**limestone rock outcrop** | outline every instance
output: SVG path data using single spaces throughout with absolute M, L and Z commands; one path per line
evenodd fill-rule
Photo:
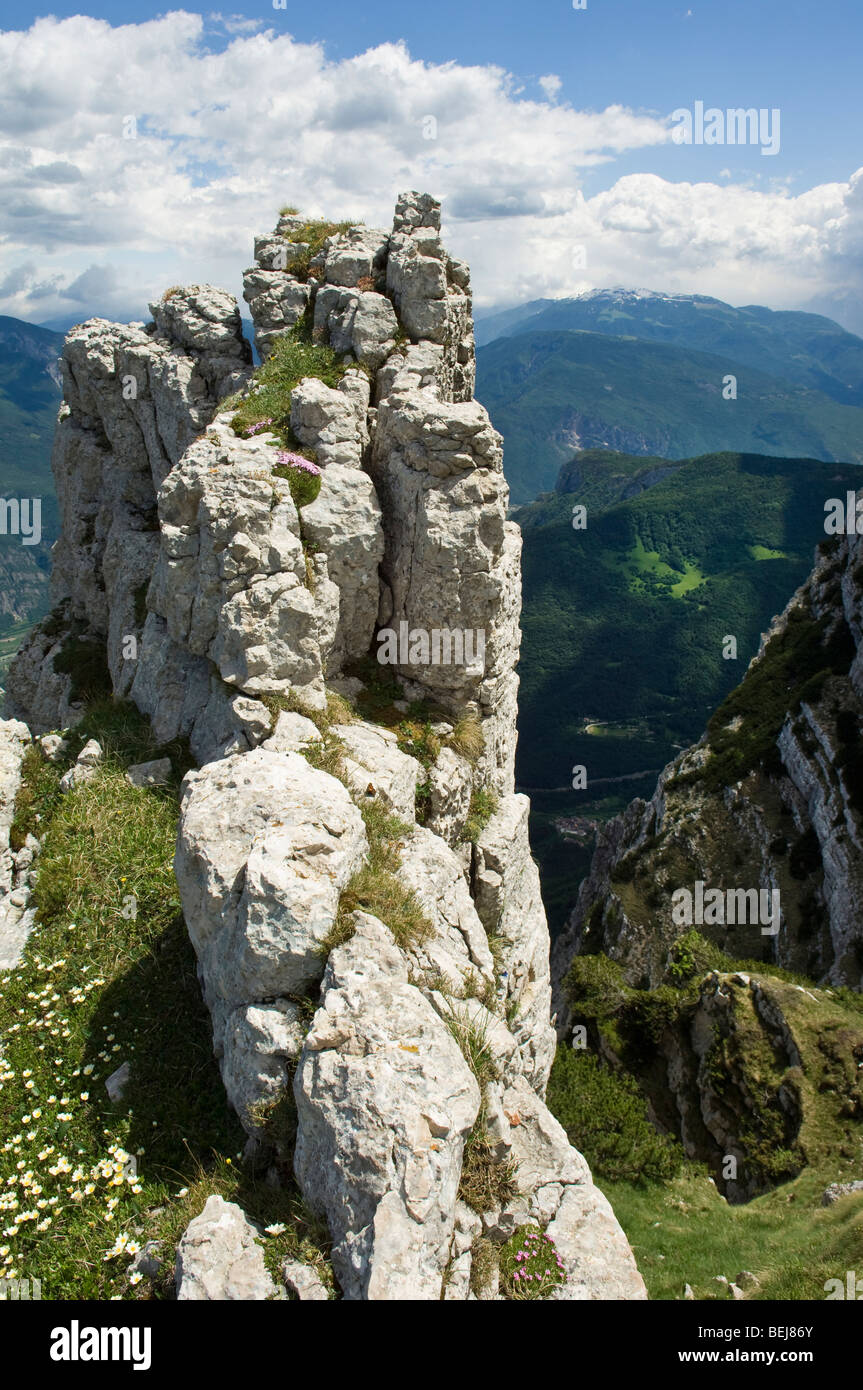
M 209 286 L 173 290 L 151 308 L 152 324 L 123 327 L 95 320 L 72 331 L 64 353 L 65 394 L 54 461 L 64 532 L 55 554 L 55 610 L 19 654 L 9 679 L 10 705 L 39 733 L 71 724 L 95 689 L 135 702 L 161 744 L 184 738 L 197 765 L 183 780 L 175 870 L 227 1095 L 248 1136 L 247 1159 L 276 1186 L 293 1173 L 308 1206 L 329 1225 L 335 1281 L 347 1300 L 489 1297 L 473 1266 L 479 1242 L 495 1251 L 525 1221 L 556 1226 L 572 1298 L 644 1298 L 644 1287 L 621 1230 L 543 1100 L 553 1054 L 547 928 L 527 835 L 527 799 L 514 794 L 521 533 L 508 519 L 501 441 L 473 394 L 474 358 L 469 271 L 442 247 L 439 205 L 425 193 L 400 196 L 391 231 L 309 222 L 288 212 L 256 247 L 243 284 L 264 366 L 253 376 L 235 301 Z M 178 1257 L 179 1298 L 271 1297 L 253 1231 L 214 1197 L 185 1233 Z

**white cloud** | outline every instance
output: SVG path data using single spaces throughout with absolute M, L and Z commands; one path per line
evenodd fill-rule
M 538 79 L 538 84 L 544 92 L 549 100 L 554 100 L 558 95 L 562 87 L 562 81 L 560 77 L 553 74 L 542 76 Z
M 531 100 L 500 67 L 423 63 L 395 43 L 332 62 L 322 48 L 232 16 L 179 13 L 116 28 L 93 18 L 39 19 L 28 31 L 0 33 L 0 290 L 0 312 L 44 319 L 76 311 L 136 314 L 169 283 L 206 279 L 239 291 L 241 270 L 251 259 L 252 237 L 272 226 L 278 207 L 289 201 L 313 215 L 354 216 L 386 226 L 399 190 L 425 188 L 443 199 L 448 244 L 472 263 L 478 304 L 507 303 L 615 282 L 711 293 L 740 302 L 798 303 L 860 286 L 863 243 L 863 176 L 792 197 L 782 186 L 766 192 L 729 183 L 673 183 L 649 174 L 630 174 L 588 199 L 579 188 L 585 171 L 629 153 L 670 143 L 669 120 L 616 105 L 591 113 L 558 101 L 560 82 L 552 73 L 538 80 L 545 100 Z M 584 269 L 572 249 L 581 243 L 587 251 Z

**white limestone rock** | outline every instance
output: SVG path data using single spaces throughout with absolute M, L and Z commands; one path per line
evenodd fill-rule
M 557 1287 L 550 1297 L 555 1301 L 645 1301 L 647 1292 L 628 1243 L 607 1199 L 592 1182 L 566 1186 L 558 1211 L 546 1230 L 562 1259 L 567 1276 L 566 1283 Z
M 211 1194 L 201 1214 L 190 1222 L 178 1246 L 175 1275 L 178 1301 L 262 1301 L 275 1297 L 276 1287 L 267 1271 L 262 1250 L 257 1240 L 258 1231 L 236 1204 L 227 1202 L 220 1196 Z
M 41 750 L 48 761 L 55 764 L 61 761 L 67 749 L 67 741 L 61 734 L 45 734 L 38 739 Z
M 258 746 L 270 732 L 271 718 L 268 710 L 262 702 L 235 692 L 210 667 L 209 696 L 196 713 L 190 734 L 190 749 L 197 762 L 202 765 L 209 761 Z
M 456 991 L 472 976 L 494 990 L 494 965 L 486 934 L 472 901 L 460 862 L 446 843 L 424 827 L 416 826 L 400 850 L 399 881 L 414 891 L 433 929 L 431 938 L 411 947 L 411 957 L 434 986 Z
M 224 680 L 250 694 L 299 688 L 310 705 L 323 707 L 324 697 L 315 597 L 306 585 L 306 570 L 296 508 L 290 495 L 270 473 L 274 452 L 258 439 L 241 440 L 231 431 L 229 415 L 223 415 L 188 451 L 160 490 L 161 548 L 148 600 L 151 608 L 166 620 L 168 637 L 195 656 L 208 656 Z
M 290 1258 L 285 1260 L 283 1267 L 283 1277 L 287 1289 L 296 1296 L 298 1301 L 329 1301 L 331 1294 L 315 1269 L 299 1260 Z
M 398 196 L 387 259 L 387 290 L 392 296 L 401 323 L 413 339 L 429 341 L 442 346 L 443 350 L 437 385 L 442 400 L 469 401 L 474 393 L 475 358 L 469 276 L 464 266 L 446 254 L 440 241 L 440 205 L 427 194 L 409 192 Z
M 300 755 L 257 748 L 245 754 L 234 754 L 188 774 L 184 779 L 175 868 L 185 918 L 198 958 L 205 996 L 213 1018 L 215 1052 L 222 1054 L 227 1016 L 237 1008 L 304 993 L 318 983 L 324 970 L 319 950 L 334 922 L 340 891 L 362 863 L 368 845 L 362 818 L 342 784 L 328 774 L 311 767 Z
M 262 748 L 282 753 L 291 752 L 301 753 L 303 749 L 312 743 L 321 741 L 320 731 L 312 721 L 301 714 L 291 711 L 280 711 L 273 731 L 270 737 L 264 740 Z
M 84 746 L 78 756 L 74 765 L 63 776 L 60 780 L 59 787 L 61 792 L 65 793 L 94 779 L 97 774 L 99 765 L 103 758 L 103 751 L 97 740 L 91 738 Z
M 80 722 L 84 715 L 83 703 L 71 701 L 72 683 L 70 676 L 53 668 L 73 627 L 67 604 L 63 606 L 34 628 L 25 640 L 12 662 L 6 676 L 6 711 L 9 716 L 24 721 L 35 735 L 59 728 L 69 728 Z
M 348 783 L 356 793 L 358 802 L 379 799 L 387 809 L 409 825 L 414 823 L 416 787 L 422 776 L 422 768 L 417 760 L 399 749 L 397 735 L 390 729 L 360 721 L 349 724 L 333 726 L 332 731 L 342 742 L 346 751 L 343 759 Z
M 548 932 L 537 867 L 531 855 L 528 830 L 529 800 L 525 795 L 514 795 L 501 799 L 498 808 L 478 838 L 474 852 L 474 891 L 476 910 L 487 931 L 502 939 L 502 960 L 505 976 L 505 1006 L 517 1006 L 511 1017 L 510 1026 L 519 1043 L 525 1068 L 539 1094 L 544 1094 L 555 1050 L 555 1033 L 550 1021 L 551 994 Z
M 255 345 L 262 360 L 266 360 L 271 354 L 278 338 L 291 330 L 305 313 L 310 299 L 310 287 L 285 270 L 256 266 L 246 271 L 243 278 L 243 295 L 248 304 L 255 327 Z
M 380 274 L 385 263 L 389 236 L 387 232 L 377 229 L 355 226 L 344 232 L 329 238 L 325 246 L 325 279 L 328 284 L 344 287 L 357 287 L 360 280 L 374 279 Z
M 398 637 L 403 623 L 410 630 L 458 634 L 457 642 L 442 644 L 439 662 L 431 651 L 426 659 L 404 661 L 399 650 L 398 675 L 457 716 L 472 712 L 483 721 L 486 748 L 480 767 L 481 777 L 503 795 L 513 791 L 515 732 L 515 666 L 518 656 L 520 595 L 518 530 L 505 522 L 508 491 L 502 475 L 500 439 L 477 402 L 458 405 L 440 402 L 423 390 L 389 396 L 379 407 L 371 469 L 386 520 L 387 547 L 381 571 L 392 593 L 392 613 L 388 626 Z
M 473 769 L 467 759 L 444 745 L 428 773 L 429 789 L 429 810 L 426 822 L 426 827 L 454 848 L 459 845 L 469 812 L 474 776 Z
M 306 1201 L 328 1220 L 333 1241 L 332 1264 L 346 1300 L 440 1299 L 452 1238 L 463 1145 L 479 1108 L 478 1086 L 448 1028 L 408 978 L 407 966 L 386 927 L 368 914 L 357 913 L 354 937 L 331 953 L 322 990 L 323 1001 L 307 1037 L 295 1080 L 298 1119 L 295 1170 Z
M 361 381 L 352 379 L 351 389 L 334 388 L 314 377 L 304 378 L 294 389 L 291 396 L 291 430 L 301 444 L 315 452 L 319 464 L 325 468 L 333 463 L 359 469 L 368 437 L 365 414 L 368 404 L 369 382 L 363 375 Z
M 224 1033 L 221 1074 L 229 1100 L 249 1136 L 266 1141 L 273 1139 L 266 1122 L 278 1103 L 289 1091 L 290 1065 L 299 1055 L 306 1030 L 297 1004 L 286 998 L 236 1009 L 227 1018 Z
M 34 913 L 29 907 L 29 871 L 39 847 L 38 841 L 29 835 L 22 851 L 16 854 L 10 846 L 10 831 L 14 820 L 16 800 L 22 781 L 22 763 L 31 741 L 28 727 L 19 720 L 0 720 L 0 973 L 14 969 L 19 963 L 28 937 L 33 925 Z
M 351 345 L 358 362 L 375 371 L 382 366 L 396 346 L 399 323 L 391 303 L 384 295 L 372 292 L 359 294 L 353 314 L 351 330 Z
M 208 659 L 193 655 L 184 647 L 169 638 L 165 619 L 150 611 L 143 629 L 137 667 L 130 694 L 139 709 L 149 717 L 157 743 L 168 743 L 179 737 L 189 737 L 200 719 L 207 723 L 205 713 L 211 696 L 213 669 Z M 213 731 L 208 728 L 205 737 L 196 741 L 196 746 L 202 743 L 208 746 L 199 749 L 202 763 L 217 755 L 219 744 L 210 751 L 210 735 Z
M 229 357 L 241 362 L 249 361 L 249 354 L 243 339 L 240 312 L 235 298 L 226 291 L 207 285 L 194 285 L 168 295 L 149 306 L 158 332 L 178 344 L 197 353 L 206 353 L 218 358 Z
M 371 478 L 359 468 L 331 463 L 323 472 L 319 496 L 302 510 L 304 535 L 326 555 L 327 576 L 337 586 L 338 596 L 336 633 L 326 662 L 328 675 L 338 673 L 347 663 L 363 658 L 371 647 L 379 606 L 379 567 L 385 551 L 381 509 Z
M 138 764 L 132 765 L 127 769 L 126 779 L 132 787 L 142 788 L 165 785 L 171 778 L 171 758 L 165 757 Z

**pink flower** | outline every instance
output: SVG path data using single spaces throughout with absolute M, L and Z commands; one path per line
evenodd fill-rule
M 319 476 L 322 471 L 317 465 L 300 455 L 289 451 L 279 451 L 277 454 L 277 462 L 283 465 L 295 468 L 308 473 L 314 476 Z

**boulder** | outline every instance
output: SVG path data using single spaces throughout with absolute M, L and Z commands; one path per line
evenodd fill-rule
M 289 1292 L 294 1294 L 299 1301 L 329 1301 L 330 1293 L 314 1268 L 297 1259 L 286 1259 L 283 1266 L 283 1275 L 285 1284 Z
M 211 1195 L 200 1215 L 190 1222 L 177 1249 L 175 1277 L 178 1301 L 262 1301 L 276 1296 L 276 1287 L 267 1271 L 262 1250 L 256 1239 L 258 1232 L 239 1207 L 217 1195 Z
M 89 739 L 79 754 L 73 767 L 68 770 L 62 777 L 59 784 L 61 792 L 68 792 L 92 780 L 97 774 L 100 763 L 103 757 L 103 751 L 97 740 Z
M 127 770 L 126 779 L 134 787 L 141 788 L 165 785 L 170 779 L 172 770 L 170 757 L 166 757 L 130 766 Z
M 332 731 L 345 747 L 344 763 L 346 779 L 360 802 L 379 800 L 386 809 L 411 826 L 414 822 L 416 787 L 422 776 L 422 768 L 417 760 L 399 749 L 397 735 L 390 729 L 360 721 L 346 725 L 333 726 Z

